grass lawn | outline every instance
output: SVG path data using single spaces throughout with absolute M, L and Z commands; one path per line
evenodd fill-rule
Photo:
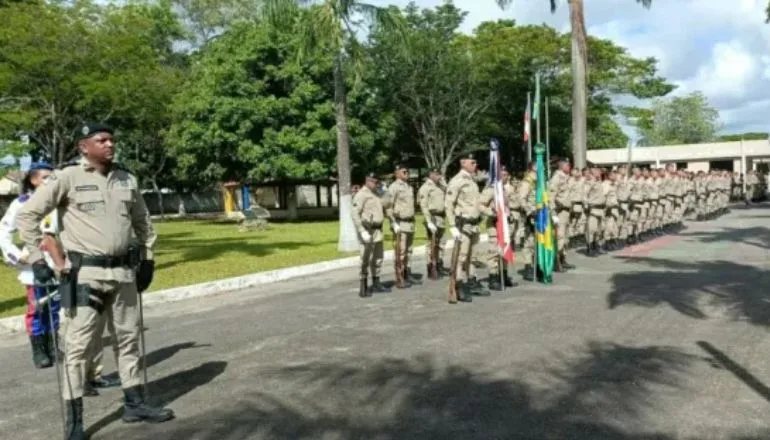
M 357 254 L 345 254 L 337 251 L 338 223 L 334 221 L 294 223 L 272 223 L 269 230 L 258 232 L 238 232 L 236 224 L 207 220 L 155 222 L 160 239 L 156 248 L 156 275 L 150 291 L 158 290 L 286 267 L 318 262 Z M 24 291 L 17 279 L 17 271 L 3 265 L 0 269 L 0 317 L 24 313 L 25 306 Z M 417 219 L 416 245 L 425 243 L 426 236 L 421 219 Z M 392 249 L 391 233 L 387 231 L 385 239 L 385 249 Z

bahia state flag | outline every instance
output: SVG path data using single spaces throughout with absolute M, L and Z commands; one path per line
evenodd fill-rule
M 490 172 L 490 176 L 489 180 L 494 190 L 495 209 L 497 215 L 496 228 L 498 249 L 504 260 L 509 263 L 513 262 L 514 256 L 511 240 L 510 227 L 508 221 L 509 212 L 507 201 L 504 190 L 504 185 L 501 179 L 501 166 L 499 142 L 495 139 L 490 140 L 490 163 L 489 168 Z

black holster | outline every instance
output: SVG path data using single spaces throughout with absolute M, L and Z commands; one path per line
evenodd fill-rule
M 82 265 L 82 255 L 75 252 L 68 252 L 68 258 L 71 266 L 69 272 L 63 275 L 61 278 L 59 286 L 59 291 L 61 299 L 61 307 L 67 310 L 72 309 L 78 306 L 77 292 L 78 273 Z

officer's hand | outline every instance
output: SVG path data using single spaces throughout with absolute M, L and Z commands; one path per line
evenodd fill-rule
M 150 285 L 153 279 L 154 271 L 154 260 L 142 260 L 137 270 L 136 281 L 137 289 L 140 294 L 147 289 Z
M 428 228 L 432 233 L 436 233 L 437 229 L 437 227 L 434 223 L 430 222 L 428 222 L 427 225 Z
M 401 230 L 399 224 L 394 222 L 393 224 L 392 222 L 392 229 L 395 234 L 399 234 Z
M 455 240 L 459 240 L 461 236 L 461 234 L 458 228 L 456 227 L 452 227 L 451 230 L 450 229 L 452 235 Z
M 45 260 L 41 259 L 32 264 L 32 268 L 33 274 L 35 281 L 41 284 L 45 284 L 49 282 L 55 278 L 55 274 L 53 270 L 48 265 Z
M 372 238 L 371 234 L 367 231 L 366 230 L 362 230 L 360 233 L 361 239 L 362 237 L 363 242 L 368 243 L 370 242 Z
M 557 216 L 553 215 L 555 216 L 552 216 L 552 222 L 554 225 L 558 225 L 559 224 L 559 220 Z

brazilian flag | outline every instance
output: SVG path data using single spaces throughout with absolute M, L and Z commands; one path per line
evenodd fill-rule
M 536 272 L 542 272 L 542 278 L 541 283 L 548 284 L 552 282 L 552 275 L 554 267 L 556 248 L 554 229 L 552 223 L 552 219 L 549 207 L 549 196 L 547 190 L 548 183 L 545 167 L 547 166 L 544 161 L 545 149 L 544 145 L 541 143 L 535 146 L 537 172 L 536 185 L 536 214 L 535 219 L 536 253 L 537 257 L 536 266 Z

